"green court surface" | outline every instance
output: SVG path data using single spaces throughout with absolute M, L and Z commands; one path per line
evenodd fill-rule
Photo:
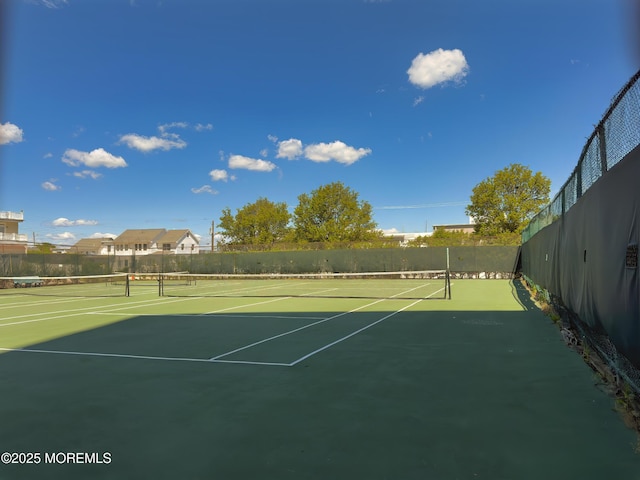
M 600 479 L 611 478 L 640 479 L 640 447 L 636 434 L 627 428 L 583 359 L 564 345 L 556 326 L 533 305 L 520 283 L 503 280 L 452 280 L 453 300 L 374 292 L 371 280 L 362 280 L 366 294 L 335 296 L 252 294 L 250 283 L 232 287 L 243 295 L 159 297 L 157 289 L 132 283 L 130 297 L 57 295 L 34 296 L 35 291 L 4 290 L 0 296 L 0 452 L 10 452 L 9 461 L 40 463 L 0 465 L 0 479 L 260 479 Z

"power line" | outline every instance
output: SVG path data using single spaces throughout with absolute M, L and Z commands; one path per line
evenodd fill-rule
M 460 201 L 458 202 L 446 202 L 429 204 L 409 205 L 393 206 L 389 206 L 373 207 L 379 210 L 385 209 L 386 210 L 409 209 L 436 208 L 441 207 L 466 206 L 469 203 Z

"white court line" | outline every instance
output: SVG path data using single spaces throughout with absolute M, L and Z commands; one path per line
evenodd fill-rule
M 106 306 L 103 308 L 111 309 L 104 312 L 100 312 L 99 308 L 91 307 L 69 310 L 64 310 L 56 312 L 57 314 L 64 313 L 64 315 L 59 315 L 47 317 L 0 324 L 1 327 L 31 323 L 46 321 L 83 315 L 86 315 L 90 313 L 108 313 L 120 310 L 125 310 L 131 308 L 136 308 L 148 306 L 147 303 L 152 303 L 157 304 L 157 300 L 150 301 L 145 301 L 135 302 L 137 305 L 129 304 L 120 308 L 113 308 L 110 306 Z M 51 312 L 45 312 L 37 314 L 32 314 L 20 316 L 9 317 L 2 320 L 40 316 L 49 314 Z M 163 301 L 163 303 L 172 303 L 182 301 L 190 300 L 192 299 L 182 298 L 183 299 L 167 300 Z M 144 303 L 144 305 L 139 305 L 140 303 Z
M 161 316 L 168 317 L 196 317 L 201 318 L 205 317 L 210 318 L 241 318 L 264 319 L 281 319 L 304 320 L 316 320 L 325 318 L 326 317 L 308 316 L 268 315 L 262 314 L 246 314 L 248 315 L 234 313 L 224 314 L 207 314 L 197 313 L 162 314 L 143 313 L 134 315 L 137 317 L 142 317 L 146 316 L 155 317 Z M 105 315 L 120 316 L 124 314 L 120 313 L 99 312 L 87 312 L 88 315 Z
M 253 343 L 211 358 L 210 361 L 214 361 L 218 359 L 232 354 L 258 345 L 305 329 L 331 320 L 357 311 L 367 307 L 383 301 L 382 299 L 346 312 L 342 312 L 338 314 L 309 324 L 262 340 Z
M 246 293 L 250 297 L 252 293 L 267 290 L 280 289 L 285 287 L 288 285 L 279 284 L 275 285 L 258 287 L 245 287 L 237 289 L 227 290 L 220 290 L 218 294 L 217 290 L 215 296 L 220 297 L 231 296 L 238 293 Z M 218 285 L 216 284 L 212 285 L 206 285 L 201 288 L 196 285 L 195 287 L 191 286 L 179 286 L 172 291 L 182 291 L 186 290 L 192 292 L 194 292 L 188 296 L 193 297 L 207 298 L 211 296 L 208 292 L 214 289 Z M 166 296 L 172 296 L 171 291 L 173 289 L 166 289 L 170 292 Z M 304 285 L 311 282 L 305 282 L 297 285 Z M 220 283 L 220 285 L 225 285 L 224 283 Z M 197 293 L 202 292 L 204 293 Z
M 26 306 L 54 305 L 59 303 L 82 302 L 86 302 L 92 300 L 101 301 L 107 299 L 111 299 L 126 298 L 124 294 L 111 296 L 65 296 L 61 294 L 53 294 L 40 296 L 37 294 L 20 293 L 5 294 L 6 298 L 19 298 L 23 299 L 27 297 L 42 299 L 38 301 L 29 301 L 28 304 L 21 302 L 6 303 L 0 304 L 0 310 L 11 308 L 18 308 Z M 139 287 L 134 287 L 132 292 L 130 292 L 129 297 L 134 297 L 149 296 L 152 292 L 157 298 L 158 294 L 149 290 L 145 291 L 135 291 Z M 4 298 L 0 295 L 0 299 Z M 53 287 L 45 287 L 48 288 L 55 288 Z
M 423 300 L 418 300 L 376 321 L 314 351 L 290 363 L 264 362 L 240 360 L 221 360 L 222 357 L 238 352 L 269 341 L 354 312 L 407 293 L 422 287 L 423 285 L 400 293 L 386 299 L 377 300 L 349 311 L 340 313 L 331 317 L 325 318 L 302 327 L 292 330 L 208 359 L 179 357 L 148 356 L 142 355 L 86 352 L 15 348 L 6 348 L 0 347 L 0 351 L 69 355 L 138 359 L 161 361 L 175 361 L 205 363 L 219 363 L 253 365 L 278 366 L 292 367 L 308 358 L 329 348 L 409 308 Z M 102 312 L 80 312 L 72 315 L 29 320 L 15 323 L 27 323 L 87 314 L 98 314 Z M 277 299 L 218 310 L 223 311 L 255 305 L 288 299 L 293 297 L 285 297 Z M 130 304 L 120 308 L 112 309 L 102 313 L 109 314 L 116 310 L 121 310 L 131 307 Z M 188 300 L 193 298 L 182 298 L 184 299 L 168 300 L 162 303 L 170 303 Z M 196 314 L 195 316 L 214 315 L 216 311 L 205 314 Z M 443 290 L 439 290 L 424 298 L 428 298 Z M 148 303 L 147 300 L 134 303 Z M 146 305 L 135 305 L 134 308 L 139 307 Z M 77 309 L 71 311 L 84 310 L 86 309 Z M 257 316 L 246 315 L 253 318 Z M 12 324 L 5 324 L 0 326 L 6 326 Z
M 423 300 L 416 300 L 415 302 L 385 316 L 380 319 L 357 330 L 320 348 L 310 353 L 305 355 L 294 361 L 289 366 L 294 366 L 299 363 L 309 358 L 314 355 L 323 351 L 368 329 L 397 314 L 413 306 L 422 301 Z
M 378 320 L 355 331 L 322 347 L 292 362 L 289 366 L 293 366 L 309 358 L 314 355 L 323 351 L 368 329 L 395 315 L 404 311 L 421 302 L 424 299 L 420 299 L 396 311 L 389 314 Z M 442 288 L 437 291 L 424 298 L 426 299 L 444 290 L 444 288 Z
M 281 297 L 273 299 L 253 303 L 251 304 L 242 304 L 237 306 L 229 307 L 208 312 L 203 313 L 200 315 L 204 316 L 227 311 L 248 307 L 265 304 L 272 303 L 293 298 L 291 297 Z
M 346 312 L 342 312 L 338 314 L 309 324 L 259 341 L 253 343 L 219 355 L 210 358 L 211 361 L 219 360 L 218 359 L 261 344 L 291 334 L 334 319 L 360 310 L 384 301 L 389 299 L 380 299 L 356 308 Z M 419 288 L 421 288 L 425 285 L 420 285 L 422 286 L 415 287 L 404 292 L 401 292 L 389 298 L 390 299 L 410 292 Z M 420 301 L 418 299 L 414 304 Z
M 22 318 L 35 317 L 46 315 L 53 313 L 57 314 L 62 313 L 79 312 L 81 311 L 94 310 L 102 308 L 108 309 L 116 306 L 120 306 L 124 305 L 129 306 L 133 306 L 134 309 L 140 306 L 144 306 L 149 303 L 156 303 L 158 302 L 157 298 L 146 300 L 141 300 L 133 302 L 125 303 L 111 304 L 107 305 L 86 307 L 62 310 L 60 310 L 53 312 L 50 311 L 20 315 L 16 315 L 8 317 L 0 318 L 0 320 L 6 320 Z M 159 300 L 162 301 L 172 301 L 170 300 Z
M 14 348 L 6 348 L 0 347 L 0 351 L 30 353 L 53 354 L 84 356 L 105 357 L 116 358 L 139 359 L 147 360 L 164 361 L 196 362 L 198 363 L 213 363 L 210 359 L 178 357 L 148 356 L 142 355 L 106 353 L 92 352 L 65 351 L 34 349 Z M 221 360 L 214 363 L 225 363 L 274 366 L 290 366 L 290 364 L 271 362 L 237 361 L 229 361 Z
M 74 298 L 67 297 L 63 298 L 59 298 L 55 300 L 50 300 L 54 297 L 49 297 L 49 300 L 31 301 L 27 303 L 25 302 L 20 302 L 0 304 L 0 309 L 2 310 L 12 308 L 19 308 L 27 306 L 30 307 L 34 306 L 47 305 L 52 305 L 60 303 L 64 303 L 75 302 L 86 300 L 102 300 L 106 297 L 88 297 L 83 299 L 72 297 Z M 26 297 L 28 295 L 23 294 L 20 298 Z

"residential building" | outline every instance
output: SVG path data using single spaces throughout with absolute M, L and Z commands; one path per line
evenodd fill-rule
M 476 223 L 474 217 L 469 217 L 469 223 L 465 224 L 454 224 L 434 225 L 433 228 L 434 232 L 438 230 L 450 232 L 475 233 L 475 225 Z
M 83 238 L 74 244 L 68 251 L 70 253 L 89 255 L 114 255 L 114 238 Z
M 0 211 L 0 254 L 23 254 L 27 253 L 28 235 L 19 233 L 19 223 L 24 220 L 24 215 L 22 211 L 20 212 Z
M 398 242 L 399 246 L 405 247 L 409 245 L 409 243 L 415 240 L 419 237 L 426 237 L 431 236 L 432 232 L 422 232 L 404 233 L 396 232 L 392 232 L 384 233 L 384 237 Z
M 165 233 L 165 235 L 160 238 L 159 242 L 161 245 L 164 252 L 170 251 L 171 253 L 178 254 L 199 254 L 199 242 L 195 236 L 187 229 L 182 230 L 170 230 Z
M 152 229 L 131 229 L 125 231 L 113 240 L 114 252 L 116 256 L 122 256 L 145 255 L 162 253 L 179 254 L 195 254 L 199 253 L 199 243 L 197 239 L 188 229 L 180 230 Z
M 447 224 L 445 225 L 434 225 L 433 227 L 434 231 L 458 232 L 467 233 L 473 233 L 475 230 L 475 224 Z

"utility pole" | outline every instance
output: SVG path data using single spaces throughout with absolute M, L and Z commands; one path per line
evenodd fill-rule
M 211 224 L 210 232 L 209 232 L 211 236 L 211 251 L 213 254 L 214 250 L 214 235 L 215 237 L 214 228 L 214 221 L 212 221 Z

